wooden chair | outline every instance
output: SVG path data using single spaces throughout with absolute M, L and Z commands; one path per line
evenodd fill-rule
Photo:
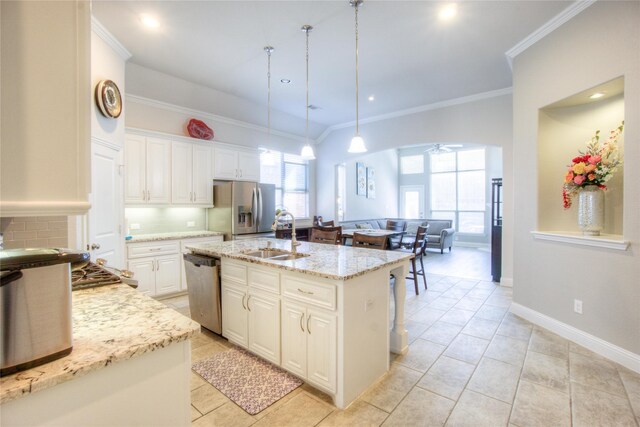
M 332 244 L 336 245 L 341 243 L 342 238 L 341 233 L 341 227 L 331 227 L 337 229 L 333 230 L 328 230 L 329 227 L 325 228 L 321 227 L 315 227 L 311 229 L 311 233 L 309 241 L 315 243 Z
M 427 235 L 428 226 L 419 226 L 417 230 L 414 242 L 411 248 L 404 249 L 404 251 L 411 251 L 415 256 L 411 259 L 412 269 L 409 273 L 412 276 L 405 277 L 414 281 L 415 291 L 416 295 L 419 295 L 418 282 L 417 276 L 422 276 L 423 278 L 425 289 L 427 289 L 427 284 L 425 271 L 423 261 L 423 257 L 425 254 L 427 240 L 426 233 Z M 421 268 L 417 270 L 417 260 L 419 260 Z
M 361 247 L 373 249 L 387 250 L 387 236 L 372 236 L 355 232 L 353 233 L 352 246 L 355 247 Z
M 342 226 L 324 226 L 316 227 L 313 228 L 318 228 L 323 231 L 337 231 L 337 239 L 336 244 L 342 244 Z M 333 223 L 333 221 L 330 222 Z
M 389 237 L 389 249 L 393 250 L 398 249 L 401 247 L 402 238 L 406 229 L 407 223 L 406 221 L 400 221 L 388 220 L 386 225 L 386 229 L 393 231 L 399 231 L 403 233 L 395 237 Z
M 335 225 L 333 220 L 329 220 L 331 221 L 319 221 L 319 226 L 324 227 L 334 227 Z

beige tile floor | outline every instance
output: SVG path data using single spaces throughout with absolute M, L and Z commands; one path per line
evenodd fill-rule
M 305 384 L 257 415 L 250 416 L 196 374 L 192 372 L 192 426 L 353 426 L 357 425 L 416 426 L 638 426 L 640 422 L 640 376 L 552 333 L 509 313 L 512 290 L 486 281 L 428 274 L 429 291 L 414 295 L 412 281 L 407 280 L 406 317 L 410 340 L 410 351 L 404 356 L 393 355 L 389 373 L 370 388 L 346 410 L 335 409 L 328 397 Z M 194 361 L 224 350 L 230 345 L 223 339 L 205 331 L 192 340 L 192 357 Z M 188 316 L 188 302 L 185 296 L 162 301 Z

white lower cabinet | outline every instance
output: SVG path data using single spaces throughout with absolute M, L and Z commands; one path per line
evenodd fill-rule
M 181 256 L 179 252 L 179 242 L 175 241 L 163 241 L 159 242 L 132 243 L 127 246 L 128 269 L 134 273 L 134 279 L 138 281 L 138 289 L 140 292 L 150 296 L 155 296 L 172 293 L 179 292 L 181 287 L 181 268 L 182 263 Z
M 337 318 L 335 314 L 328 313 L 299 304 L 290 302 L 285 299 L 282 304 L 282 367 L 301 377 L 313 385 L 332 393 L 336 391 L 337 357 Z
M 237 344 L 246 348 L 248 347 L 248 316 L 246 310 L 245 302 L 247 291 L 247 287 L 243 285 L 233 285 L 223 280 L 222 287 L 222 315 L 223 335 L 229 340 Z

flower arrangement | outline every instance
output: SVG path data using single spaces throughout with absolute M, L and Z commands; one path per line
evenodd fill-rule
M 601 144 L 600 139 L 600 130 L 596 131 L 595 135 L 587 144 L 587 148 L 585 153 L 579 152 L 580 155 L 572 159 L 572 164 L 568 165 L 568 169 L 565 175 L 563 190 L 563 205 L 565 209 L 571 208 L 572 198 L 580 189 L 588 185 L 596 185 L 602 189 L 606 189 L 605 183 L 611 178 L 618 167 L 622 165 L 622 159 L 619 153 L 618 146 L 618 137 L 622 133 L 624 125 L 624 120 L 620 126 L 610 132 L 609 138 L 605 142 Z

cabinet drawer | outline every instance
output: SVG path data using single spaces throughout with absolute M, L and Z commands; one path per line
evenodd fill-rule
M 335 310 L 336 306 L 336 289 L 335 285 L 324 283 L 319 283 L 293 277 L 283 275 L 281 279 L 283 290 L 283 295 L 292 299 L 315 305 L 324 308 Z
M 248 283 L 250 287 L 262 290 L 279 294 L 280 292 L 280 274 L 272 269 L 261 269 L 263 268 L 250 267 L 248 270 Z
M 247 269 L 245 265 L 240 264 L 232 262 L 226 260 L 222 260 L 222 264 L 221 273 L 223 279 L 227 279 L 232 280 L 245 284 L 247 283 Z
M 169 241 L 167 242 L 148 244 L 130 244 L 127 246 L 128 256 L 129 259 L 168 254 L 175 254 L 179 252 L 179 241 Z

